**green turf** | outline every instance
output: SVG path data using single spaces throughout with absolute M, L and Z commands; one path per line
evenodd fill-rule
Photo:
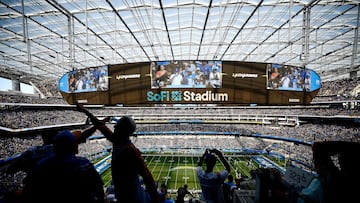
M 159 185 L 165 183 L 170 190 L 175 190 L 187 183 L 189 190 L 201 190 L 198 179 L 196 175 L 196 170 L 197 164 L 199 157 L 195 156 L 166 155 L 143 155 L 147 165 L 153 176 L 154 180 L 159 182 Z M 250 177 L 250 171 L 259 167 L 258 164 L 251 159 L 251 156 L 243 155 L 238 155 L 231 158 L 227 157 L 231 167 L 231 173 L 235 178 L 241 174 L 242 177 Z M 111 179 L 111 170 L 109 169 L 103 173 L 102 176 L 105 186 L 109 186 Z M 218 161 L 213 171 L 217 171 L 224 170 L 224 168 L 218 159 Z M 202 166 L 205 167 L 205 164 Z

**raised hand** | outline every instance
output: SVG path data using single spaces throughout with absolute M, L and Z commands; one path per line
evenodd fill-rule
M 87 113 L 88 111 L 84 108 L 83 104 L 77 103 L 76 104 L 76 109 L 80 112 Z

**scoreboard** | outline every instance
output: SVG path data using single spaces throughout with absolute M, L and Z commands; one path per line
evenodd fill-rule
M 215 104 L 220 106 L 233 105 L 270 105 L 309 104 L 316 95 L 321 87 L 320 76 L 312 70 L 306 68 L 280 64 L 230 61 L 183 61 L 160 61 L 124 64 L 110 65 L 80 69 L 66 73 L 59 80 L 59 90 L 66 101 L 70 104 L 74 104 L 79 101 L 89 104 L 135 106 L 145 106 L 183 104 Z

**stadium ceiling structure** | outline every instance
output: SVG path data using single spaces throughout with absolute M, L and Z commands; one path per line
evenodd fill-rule
M 304 66 L 314 70 L 325 80 L 335 79 L 358 72 L 360 61 L 358 48 L 359 42 L 359 24 L 360 2 L 347 0 L 244 0 L 240 1 L 226 0 L 0 0 L 0 70 L 5 71 L 10 70 L 24 74 L 29 73 L 47 77 L 58 78 L 66 72 L 75 69 L 113 64 L 170 60 L 212 60 L 260 62 Z

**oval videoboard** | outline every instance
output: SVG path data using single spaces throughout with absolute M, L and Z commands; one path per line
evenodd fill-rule
M 321 87 L 320 76 L 312 70 L 306 68 L 279 64 L 227 61 L 181 61 L 160 61 L 111 65 L 85 68 L 72 71 L 65 74 L 59 80 L 59 90 L 66 101 L 70 104 L 81 102 L 89 104 L 132 106 L 147 106 L 185 104 L 213 104 L 221 106 L 232 105 L 288 105 L 309 104 L 316 95 Z

